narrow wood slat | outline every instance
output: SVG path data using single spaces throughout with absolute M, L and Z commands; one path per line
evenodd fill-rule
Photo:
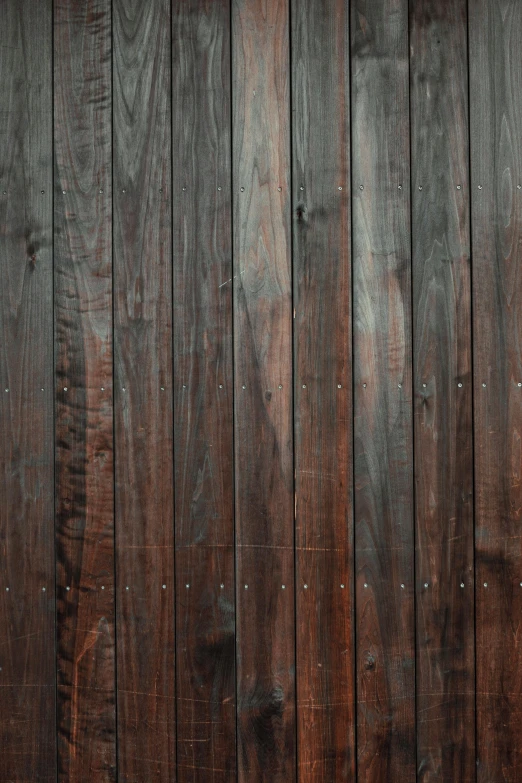
M 48 0 L 36 4 L 28 0 L 6 0 L 2 5 L 0 33 L 0 144 L 2 151 L 0 175 L 0 371 L 0 780 L 18 783 L 35 780 L 48 782 L 56 780 L 54 597 L 53 403 L 54 397 L 53 351 L 52 217 L 52 6 Z
M 111 94 L 111 9 L 109 0 L 91 0 L 85 3 L 54 0 L 54 131 L 56 162 L 55 179 L 55 290 L 56 434 L 58 714 L 58 779 L 62 781 L 116 781 L 114 575 L 112 345 Z
M 522 643 L 518 629 L 522 608 L 522 572 L 520 516 L 522 505 L 521 458 L 522 420 L 522 366 L 521 335 L 522 297 L 522 192 L 522 153 L 520 143 L 522 128 L 522 61 L 519 53 L 522 36 L 522 5 L 512 0 L 479 0 L 469 4 L 472 204 L 475 469 L 476 495 L 476 633 L 477 743 L 478 781 L 485 783 L 494 780 L 516 782 L 522 777 L 521 693 L 522 689 Z
M 234 329 L 236 498 L 238 756 L 239 780 L 251 782 L 295 781 L 295 687 L 293 450 L 292 435 L 292 340 L 290 227 L 289 9 L 287 0 L 232 0 L 233 123 Z
M 166 0 L 143 1 L 113 0 L 113 76 L 114 274 L 115 434 L 117 598 L 118 769 L 121 780 L 173 781 L 176 774 L 175 676 L 174 672 L 174 559 L 172 373 L 171 122 L 170 3 Z
M 352 147 L 354 334 L 354 445 L 356 584 L 357 732 L 358 781 L 415 781 L 415 711 L 413 507 L 412 461 L 410 205 L 408 63 L 408 3 L 404 0 L 354 0 L 351 21 L 352 57 Z
M 415 418 L 417 649 L 417 725 L 418 773 L 421 779 L 475 781 L 474 686 L 473 495 L 470 254 L 468 148 L 467 17 L 466 0 L 416 0 L 410 8 L 412 180 L 413 217 L 412 221 L 413 307 Z
M 329 783 L 333 781 L 353 780 L 355 767 L 354 727 L 355 715 L 353 628 L 352 403 L 351 348 L 350 167 L 350 74 L 349 14 L 344 0 L 301 2 L 292 2 L 293 190 L 294 273 L 295 443 L 296 492 L 297 675 L 298 769 L 300 781 Z
M 176 534 L 177 601 L 176 606 L 178 782 L 236 780 L 235 725 L 235 636 L 233 432 L 231 173 L 230 102 L 230 3 L 226 0 L 184 0 L 173 7 L 173 144 L 175 167 L 173 189 L 174 237 L 174 303 Z

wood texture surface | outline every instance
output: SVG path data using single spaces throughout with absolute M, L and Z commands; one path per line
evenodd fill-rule
M 176 738 L 174 656 L 174 551 L 172 377 L 171 92 L 170 3 L 166 0 L 139 2 L 115 0 L 113 4 L 113 150 L 114 258 L 115 446 L 115 500 L 117 599 L 118 779 L 129 781 L 172 781 L 176 774 Z
M 522 605 L 522 369 L 520 316 L 522 292 L 522 6 L 517 0 L 6 0 L 0 4 L 0 579 L 0 783 L 139 783 L 150 780 L 181 783 L 382 783 L 515 783 L 522 780 L 522 650 L 519 628 Z
M 173 145 L 175 165 L 174 190 L 175 421 L 177 628 L 177 692 L 178 782 L 236 781 L 235 636 L 232 315 L 230 3 L 186 0 L 176 5 L 173 16 Z
M 56 485 L 58 729 L 58 780 L 99 782 L 116 781 L 114 574 L 114 539 L 112 358 L 111 91 L 111 8 L 108 0 L 90 0 L 86 3 L 57 0 L 54 4 L 54 36 L 55 254 L 56 459 Z
M 522 354 L 521 350 L 522 252 L 522 160 L 520 137 L 522 130 L 522 63 L 519 50 L 522 37 L 522 7 L 518 2 L 476 1 L 469 8 L 472 202 L 475 473 L 476 495 L 476 673 L 478 781 L 519 781 L 522 777 L 522 736 L 521 732 L 522 650 L 519 628 L 522 605 L 522 569 L 520 519 L 522 504 L 522 451 Z
M 344 0 L 314 1 L 309 3 L 293 2 L 291 10 L 292 27 L 294 306 L 296 533 L 296 635 L 298 750 L 298 780 L 320 782 L 353 780 L 355 771 L 353 607 L 352 427 L 350 197 L 350 57 L 349 14 Z
M 18 783 L 36 779 L 48 783 L 56 780 L 54 596 L 53 398 L 52 171 L 52 3 L 8 0 L 1 5 L 0 41 L 0 259 L 0 511 L 0 780 Z M 36 41 L 32 32 L 39 31 Z
M 410 205 L 408 70 L 408 9 L 406 0 L 356 0 L 352 5 L 351 31 L 352 47 L 352 150 L 354 417 L 357 703 L 357 775 L 359 781 L 415 781 L 415 694 L 412 421 Z
M 416 0 L 410 7 L 412 183 L 413 344 L 416 517 L 417 756 L 418 780 L 475 780 L 473 506 L 471 327 L 467 46 L 467 16 L 465 0 Z
M 233 127 L 234 325 L 236 507 L 238 755 L 239 781 L 292 782 L 296 776 L 295 735 L 294 526 L 292 409 L 292 323 L 290 197 L 289 24 L 288 0 L 232 0 Z

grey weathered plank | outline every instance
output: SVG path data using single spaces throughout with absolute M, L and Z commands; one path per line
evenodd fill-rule
M 473 519 L 471 324 L 467 44 L 467 13 L 465 0 L 415 0 L 410 7 L 412 178 L 413 297 L 413 345 L 415 405 L 416 548 L 417 726 L 418 775 L 421 779 L 476 780 L 475 751 Z
M 412 440 L 412 414 L 410 201 L 408 69 L 408 5 L 406 0 L 355 0 L 352 6 L 352 146 L 353 242 L 354 444 L 356 585 L 357 729 L 358 781 L 415 781 L 415 689 Z
M 297 585 L 296 644 L 298 751 L 299 780 L 320 782 L 353 780 L 355 765 L 355 712 L 353 626 L 352 409 L 351 340 L 350 129 L 350 64 L 349 13 L 345 0 L 315 0 L 309 3 L 292 2 L 292 89 L 294 285 L 295 450 L 296 502 L 296 581 Z
M 55 274 L 56 444 L 56 478 L 58 729 L 58 780 L 103 782 L 116 780 L 114 573 L 114 538 L 112 358 L 111 88 L 111 1 L 94 0 L 84 3 L 55 0 L 54 7 Z
M 232 0 L 233 121 L 234 333 L 236 500 L 238 757 L 239 781 L 290 782 L 295 779 L 294 524 L 292 417 L 292 322 L 290 217 L 289 0 Z
M 54 598 L 53 400 L 54 396 L 53 349 L 52 224 L 52 6 L 50 1 L 6 0 L 2 3 L 0 33 L 0 272 L 2 283 L 0 294 L 0 716 L 0 779 L 4 781 L 56 781 Z
M 141 1 L 113 0 L 113 18 L 114 334 L 115 376 L 115 500 L 117 599 L 118 773 L 123 780 L 173 781 L 176 773 L 175 679 L 174 674 L 174 575 L 172 369 L 171 119 L 170 4 L 167 0 Z
M 184 0 L 173 8 L 173 146 L 176 169 L 173 193 L 175 330 L 174 334 L 175 388 L 176 558 L 177 594 L 176 608 L 178 781 L 236 781 L 234 514 L 233 433 L 232 297 L 230 54 L 230 3 L 226 0 Z
M 476 506 L 476 657 L 478 781 L 519 781 L 522 775 L 522 747 L 520 694 L 522 690 L 522 643 L 519 632 L 522 603 L 522 571 L 520 513 L 522 506 L 521 458 L 522 420 L 522 348 L 521 344 L 522 286 L 522 158 L 520 139 L 522 131 L 522 62 L 519 51 L 522 38 L 522 5 L 514 0 L 477 0 L 469 5 L 473 284 L 474 415 Z

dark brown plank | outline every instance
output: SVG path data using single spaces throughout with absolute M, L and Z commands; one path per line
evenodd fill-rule
M 8 0 L 2 4 L 0 32 L 0 147 L 0 271 L 2 286 L 0 293 L 0 551 L 0 780 L 16 783 L 56 780 L 54 597 L 53 403 L 54 397 L 53 348 L 52 225 L 52 7 L 50 1 Z
M 522 418 L 522 352 L 521 348 L 522 280 L 522 155 L 520 140 L 522 129 L 522 62 L 519 51 L 522 38 L 522 6 L 514 0 L 477 0 L 469 5 L 472 204 L 475 469 L 476 495 L 476 630 L 477 746 L 478 780 L 482 783 L 493 781 L 519 781 L 522 777 L 522 736 L 521 732 L 522 646 L 519 629 L 522 606 L 522 570 L 520 518 L 522 505 L 521 458 Z
M 355 0 L 352 6 L 352 146 L 354 333 L 354 445 L 356 584 L 357 729 L 358 781 L 415 781 L 414 616 L 411 353 L 411 305 L 408 62 L 408 5 L 406 0 Z
M 171 124 L 170 3 L 166 0 L 143 1 L 113 0 L 114 307 L 115 403 L 115 501 L 117 597 L 118 771 L 120 779 L 130 781 L 171 781 L 175 779 L 174 577 L 172 369 Z
M 344 0 L 294 2 L 291 9 L 292 31 L 293 162 L 294 302 L 295 413 L 297 640 L 297 678 L 298 770 L 300 781 L 327 783 L 354 779 L 355 761 L 354 731 L 355 713 L 353 634 L 352 401 L 351 353 L 350 169 L 349 14 Z
M 287 0 L 232 0 L 233 123 L 234 327 L 236 508 L 238 753 L 239 780 L 251 783 L 295 780 L 294 514 L 293 503 L 292 384 L 292 315 L 290 237 L 289 7 Z
M 173 7 L 173 147 L 176 169 L 173 194 L 174 235 L 175 371 L 176 576 L 177 584 L 176 618 L 178 749 L 178 782 L 229 781 L 236 780 L 235 693 L 234 539 L 232 317 L 230 90 L 230 3 L 225 0 L 184 0 Z
M 413 217 L 412 222 L 414 405 L 416 514 L 417 760 L 419 780 L 475 781 L 475 752 L 473 522 L 473 497 L 471 331 L 467 45 L 467 21 L 466 0 L 415 0 L 410 5 L 412 184 Z
M 60 781 L 114 781 L 116 777 L 115 710 L 113 455 L 112 354 L 111 89 L 111 10 L 109 0 L 90 0 L 86 3 L 54 0 L 54 36 L 55 248 L 56 447 L 58 678 L 58 776 Z

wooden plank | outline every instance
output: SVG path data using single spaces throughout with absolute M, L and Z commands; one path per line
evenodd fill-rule
M 353 228 L 354 458 L 355 494 L 357 712 L 358 781 L 415 781 L 415 703 L 412 442 L 412 417 L 409 120 L 408 81 L 408 5 L 406 0 L 356 0 L 352 7 L 352 158 Z
M 60 781 L 114 781 L 116 777 L 115 708 L 114 579 L 112 340 L 111 101 L 111 10 L 109 0 L 91 0 L 85 3 L 54 0 L 54 63 L 55 213 L 55 292 L 56 432 L 58 715 L 58 777 Z
M 176 607 L 178 782 L 236 780 L 234 519 L 233 448 L 232 287 L 231 232 L 230 3 L 226 0 L 184 0 L 173 8 L 173 149 L 179 172 L 175 177 L 173 197 L 174 206 L 175 392 L 176 560 L 177 600 Z
M 416 516 L 417 764 L 420 779 L 475 781 L 474 606 L 473 573 L 473 499 L 471 321 L 468 141 L 467 22 L 466 0 L 416 0 L 410 7 L 412 182 L 412 225 L 414 400 Z
M 519 52 L 522 35 L 522 7 L 519 2 L 478 0 L 469 6 L 472 208 L 475 470 L 476 496 L 476 631 L 477 753 L 478 781 L 519 781 L 522 775 L 521 693 L 522 687 L 522 641 L 518 630 L 522 607 L 522 571 L 520 518 L 522 505 L 521 459 L 522 417 L 522 362 L 520 322 L 522 313 L 522 153 L 519 140 L 522 129 L 522 63 Z
M 114 221 L 115 499 L 117 598 L 118 771 L 121 780 L 175 780 L 175 771 L 174 580 L 172 365 L 171 128 L 170 3 L 166 0 L 134 2 L 130 0 L 113 0 L 113 133 Z
M 293 494 L 292 379 L 292 315 L 290 237 L 289 9 L 287 0 L 232 0 L 233 121 L 234 333 L 235 407 L 237 629 L 238 761 L 239 781 L 286 781 L 295 781 L 294 521 Z
M 20 783 L 31 780 L 56 781 L 54 598 L 53 402 L 54 398 L 53 350 L 52 221 L 52 9 L 50 0 L 34 4 L 31 0 L 7 0 L 2 5 L 2 24 L 0 28 L 0 141 L 2 152 L 0 167 L 0 272 L 2 283 L 0 294 L 0 529 L 0 746 L 0 780 Z
M 293 220 L 294 252 L 295 465 L 296 477 L 296 584 L 297 681 L 298 779 L 309 782 L 353 780 L 355 772 L 355 709 L 353 627 L 352 404 L 351 349 L 351 310 L 349 14 L 344 0 L 314 0 L 307 4 L 293 0 L 292 9 L 293 185 L 295 204 Z

